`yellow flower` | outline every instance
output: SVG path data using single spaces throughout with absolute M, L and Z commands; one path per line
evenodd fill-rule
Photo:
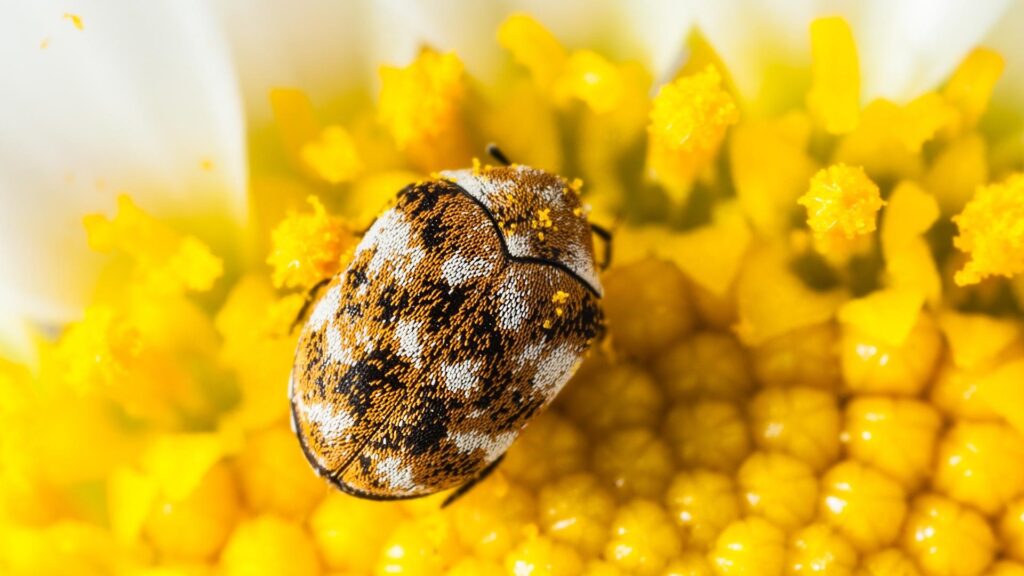
M 506 13 L 477 2 L 446 11 L 415 3 L 340 3 L 321 12 L 308 6 L 262 7 L 226 2 L 157 2 L 119 12 L 98 6 L 69 14 L 48 2 L 30 2 L 0 23 L 0 63 L 11 82 L 0 94 L 0 264 L 0 574 L 766 574 L 1016 574 L 1024 561 L 1024 160 L 1024 108 L 1000 89 L 1024 64 L 1004 38 L 1019 33 L 1020 9 L 998 3 L 929 7 L 927 31 L 911 5 L 865 2 L 855 14 L 762 10 L 746 3 L 551 4 Z M 476 156 L 494 139 L 513 161 L 563 173 L 592 221 L 613 229 L 613 262 L 602 278 L 608 332 L 551 408 L 531 422 L 495 473 L 450 507 L 439 508 L 446 494 L 405 502 L 367 502 L 339 492 L 313 473 L 289 427 L 288 382 L 297 340 L 291 328 L 312 287 L 343 270 L 362 233 L 402 187 L 453 166 L 487 170 Z M 530 225 L 551 234 L 558 222 L 540 209 Z M 557 316 L 572 302 L 559 290 L 546 303 Z

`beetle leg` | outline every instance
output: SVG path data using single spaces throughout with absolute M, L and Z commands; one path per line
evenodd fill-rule
M 289 329 L 289 334 L 293 333 L 295 329 L 305 316 L 313 302 L 319 290 L 330 282 L 332 278 L 324 278 L 311 287 L 306 296 L 302 306 L 298 312 Z
M 604 255 L 604 261 L 598 265 L 602 270 L 606 270 L 611 263 L 612 255 L 612 233 L 603 227 L 596 224 L 590 223 L 590 225 L 592 232 L 603 240 L 605 246 Z
M 491 143 L 487 145 L 486 149 L 489 155 L 504 166 L 510 166 L 511 163 L 505 154 L 500 150 L 496 144 Z
M 458 488 L 449 495 L 441 505 L 442 509 L 447 507 L 463 496 L 477 484 L 488 477 L 496 469 L 506 455 L 502 454 L 481 471 L 479 474 Z

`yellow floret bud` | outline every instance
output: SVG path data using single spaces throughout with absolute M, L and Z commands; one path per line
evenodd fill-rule
M 594 476 L 584 473 L 564 477 L 541 489 L 538 501 L 538 515 L 541 526 L 551 537 L 591 554 L 599 554 L 608 539 L 609 527 L 616 509 L 614 499 Z M 509 506 L 502 498 L 500 507 Z
M 808 386 L 829 390 L 836 389 L 841 379 L 841 368 L 836 352 L 839 346 L 839 331 L 834 323 L 828 322 L 808 326 L 770 339 L 752 349 L 752 362 L 757 381 L 766 386 L 784 387 L 793 386 Z
M 491 560 L 485 560 L 469 556 L 461 559 L 446 572 L 444 576 L 506 576 L 507 573 L 501 563 Z
M 848 324 L 843 327 L 841 358 L 845 386 L 851 391 L 858 393 L 889 393 L 903 395 L 916 395 L 924 388 L 934 371 L 942 348 L 942 340 L 934 321 L 926 313 L 921 315 L 902 345 L 895 346 L 871 336 Z
M 604 355 L 595 354 L 585 361 L 576 375 L 565 388 L 556 401 L 556 406 L 581 426 L 592 431 L 613 430 L 636 426 L 653 426 L 660 421 L 664 408 L 664 392 L 648 373 L 637 366 L 627 362 L 612 362 Z
M 415 143 L 432 140 L 456 123 L 464 93 L 463 64 L 454 53 L 442 54 L 426 48 L 419 55 L 415 61 L 405 68 L 382 66 L 380 72 L 382 85 L 378 106 L 378 117 L 391 133 L 399 148 L 403 149 Z
M 542 536 L 536 536 L 525 540 L 522 544 L 510 553 L 505 559 L 506 573 L 514 575 L 525 574 L 533 576 L 558 576 L 562 575 L 575 576 L 581 573 L 583 566 L 582 560 L 578 552 L 570 547 Z
M 592 560 L 587 562 L 580 576 L 626 576 L 626 573 L 615 564 L 611 562 L 603 560 Z
M 976 47 L 958 66 L 943 90 L 943 97 L 960 111 L 960 118 L 957 127 L 960 131 L 972 129 L 986 109 L 995 84 L 1001 75 L 1005 65 L 1003 57 L 990 49 Z
M 763 576 L 782 576 L 785 563 L 785 532 L 768 521 L 758 517 L 750 517 L 733 523 L 726 527 L 717 540 L 714 548 L 708 555 L 716 574 L 724 576 L 755 574 Z
M 453 525 L 463 544 L 479 557 L 499 560 L 517 544 L 525 528 L 534 518 L 535 506 L 533 494 L 523 488 L 508 482 L 502 473 L 497 473 L 481 483 L 454 504 L 451 509 L 454 514 Z
M 920 576 L 920 572 L 913 560 L 903 550 L 896 548 L 890 548 L 875 553 L 862 560 L 860 572 L 856 572 L 858 576 Z
M 986 574 L 986 576 L 1024 576 L 1024 563 L 1013 562 L 1004 560 L 994 563 Z
M 1019 499 L 1009 505 L 1003 513 L 998 525 L 999 535 L 1003 550 L 1007 556 L 1020 561 L 1024 561 L 1024 499 Z
M 266 261 L 273 269 L 273 282 L 276 287 L 309 287 L 326 278 L 332 277 L 341 267 L 343 254 L 356 243 L 356 238 L 346 227 L 342 219 L 329 215 L 317 197 L 311 196 L 307 200 L 313 209 L 312 213 L 291 213 L 272 231 L 272 249 Z
M 278 426 L 253 434 L 247 441 L 237 460 L 237 468 L 246 502 L 252 509 L 273 513 L 292 518 L 302 518 L 312 510 L 324 495 L 327 484 L 313 472 L 292 432 L 285 426 Z
M 309 537 L 299 525 L 269 515 L 265 515 L 241 522 L 234 531 L 221 556 L 221 571 L 226 576 L 261 576 L 267 574 L 274 574 L 284 576 L 315 576 L 321 573 L 321 566 L 315 549 Z
M 822 479 L 820 514 L 822 519 L 834 526 L 850 540 L 862 552 L 870 552 L 892 543 L 896 540 L 906 512 L 905 492 L 899 484 L 884 474 L 858 462 L 844 461 L 828 471 Z
M 389 532 L 385 530 L 368 530 L 367 526 L 395 526 L 404 518 L 401 509 L 393 504 L 371 502 L 333 491 L 317 505 L 309 520 L 309 528 L 321 557 L 328 568 L 344 572 L 369 573 L 373 570 Z
M 462 555 L 454 529 L 437 510 L 438 501 L 424 503 L 434 510 L 428 512 L 423 510 L 417 518 L 405 520 L 394 527 L 385 543 L 374 574 L 382 575 L 399 574 L 406 576 L 432 576 L 443 573 L 446 568 L 453 566 Z
M 753 383 L 745 352 L 733 336 L 714 332 L 699 332 L 673 346 L 659 356 L 654 368 L 655 372 L 673 400 L 679 400 L 700 396 L 736 400 L 742 399 L 752 387 Z
M 1014 174 L 1002 182 L 980 187 L 959 215 L 952 218 L 959 228 L 959 235 L 954 238 L 954 245 L 969 256 L 969 261 L 955 276 L 956 283 L 961 286 L 977 283 L 990 276 L 1012 277 L 1024 270 L 1024 174 Z
M 814 388 L 804 387 L 767 389 L 754 397 L 747 407 L 755 443 L 762 449 L 782 451 L 803 461 L 815 471 L 819 471 L 833 463 L 839 456 L 839 439 L 840 419 L 838 400 L 834 394 Z
M 553 412 L 548 412 L 530 423 L 521 436 L 506 454 L 501 470 L 517 481 L 530 486 L 539 486 L 557 477 L 577 471 L 584 467 L 587 456 L 585 436 L 568 420 Z
M 938 412 L 929 405 L 918 401 L 880 397 L 861 397 L 855 399 L 847 405 L 843 438 L 849 454 L 855 459 L 875 467 L 901 482 L 909 491 L 913 491 L 922 483 L 929 472 L 939 431 L 942 425 L 942 419 Z
M 811 179 L 808 191 L 796 201 L 807 208 L 807 224 L 813 232 L 822 252 L 827 253 L 835 252 L 839 253 L 854 239 L 870 234 L 876 230 L 877 214 L 884 204 L 878 186 L 868 177 L 863 168 L 840 163 L 818 171 Z
M 1018 432 L 1024 434 L 1024 387 L 1019 385 L 1024 379 L 1024 361 L 1016 360 L 1007 363 L 980 378 L 977 385 L 980 398 L 990 409 L 998 414 L 1011 424 Z
M 682 549 L 682 542 L 671 520 L 662 506 L 648 500 L 633 500 L 621 507 L 612 524 L 612 537 L 605 550 L 605 557 L 629 573 L 640 575 L 658 575 L 670 559 L 679 554 Z
M 707 154 L 715 152 L 724 138 L 727 129 L 738 121 L 739 113 L 733 98 L 723 87 L 721 75 L 712 64 L 702 71 L 691 76 L 684 77 L 662 87 L 654 98 L 649 129 L 652 138 L 660 142 L 670 150 L 693 154 Z
M 750 452 L 749 430 L 742 414 L 735 404 L 723 401 L 704 400 L 696 402 L 683 402 L 676 405 L 666 417 L 665 431 L 679 459 L 685 466 L 702 466 L 721 471 L 733 472 Z
M 301 148 L 301 157 L 308 167 L 323 180 L 331 184 L 338 184 L 352 179 L 360 170 L 362 166 L 353 138 L 346 129 L 340 126 L 328 126 L 321 131 L 319 138 L 308 142 Z
M 700 469 L 681 473 L 675 476 L 666 495 L 666 501 L 676 523 L 681 527 L 688 538 L 688 545 L 696 547 L 705 548 L 711 546 L 723 528 L 739 517 L 740 510 L 734 481 L 729 475 Z
M 953 427 L 940 444 L 937 459 L 937 467 L 933 483 L 935 488 L 960 502 L 973 506 L 988 515 L 996 514 L 1012 499 L 1024 492 L 1024 436 L 1002 423 L 978 423 L 962 422 Z
M 617 431 L 604 438 L 595 448 L 592 460 L 592 468 L 622 495 L 655 498 L 661 495 L 673 471 L 673 461 L 671 448 L 661 437 L 648 428 L 633 428 Z
M 745 461 L 738 472 L 738 483 L 742 503 L 746 513 L 762 516 L 781 528 L 790 530 L 804 525 L 812 519 L 815 513 L 818 484 L 813 472 L 809 466 L 796 458 L 780 453 L 756 452 Z
M 792 575 L 813 574 L 827 574 L 831 576 L 851 576 L 857 566 L 857 553 L 853 546 L 830 526 L 823 524 L 812 524 L 792 535 L 787 560 L 787 573 Z
M 706 556 L 695 552 L 685 552 L 682 556 L 670 563 L 662 574 L 665 576 L 713 576 L 714 572 L 712 567 Z
M 827 132 L 835 134 L 850 132 L 856 127 L 860 108 L 860 71 L 856 47 L 852 32 L 847 22 L 842 17 L 818 18 L 811 23 L 812 85 L 807 97 L 807 107 Z
M 663 260 L 647 259 L 612 270 L 603 280 L 606 294 L 604 307 L 609 326 L 613 329 L 613 345 L 629 357 L 647 358 L 657 354 L 689 332 L 694 325 L 694 315 L 688 297 L 689 288 L 686 279 L 676 266 Z
M 954 418 L 970 420 L 994 420 L 999 418 L 999 413 L 990 406 L 981 393 L 981 384 L 991 371 L 985 368 L 973 370 L 958 369 L 948 358 L 942 363 L 930 389 L 929 398 L 933 405 Z
M 240 500 L 236 481 L 228 465 L 221 463 L 212 468 L 188 497 L 180 501 L 164 498 L 157 501 L 145 523 L 144 530 L 149 540 L 163 557 L 186 560 L 201 560 L 211 558 L 221 547 L 227 539 L 240 512 Z
M 510 51 L 514 59 L 531 73 L 539 86 L 546 90 L 551 90 L 565 63 L 567 56 L 564 49 L 554 35 L 533 18 L 525 14 L 514 14 L 506 19 L 501 25 L 498 31 L 498 41 L 505 49 Z
M 904 529 L 903 546 L 914 558 L 926 574 L 936 576 L 972 576 L 980 574 L 992 561 L 995 550 L 995 541 L 992 531 L 980 514 L 951 500 L 932 494 L 926 494 L 915 498 Z

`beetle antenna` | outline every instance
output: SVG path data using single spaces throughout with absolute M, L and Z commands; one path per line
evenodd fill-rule
M 488 154 L 493 158 L 500 163 L 505 166 L 511 165 L 511 163 L 504 153 L 500 150 L 495 143 L 489 143 L 486 148 Z

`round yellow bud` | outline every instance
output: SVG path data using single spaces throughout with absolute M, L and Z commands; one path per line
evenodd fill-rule
M 698 469 L 691 472 L 682 472 L 675 476 L 667 493 L 666 501 L 674 519 L 688 537 L 688 544 L 693 547 L 710 547 L 724 527 L 737 519 L 740 511 L 736 488 L 732 477 L 721 473 Z
M 669 560 L 682 551 L 682 541 L 665 509 L 651 501 L 643 500 L 634 500 L 621 507 L 612 524 L 612 537 L 605 550 L 605 558 L 632 574 L 645 575 L 658 574 L 665 566 Z
M 937 411 L 929 405 L 919 401 L 884 397 L 860 397 L 850 402 L 846 410 L 846 422 L 843 438 L 850 455 L 855 459 L 875 467 L 901 482 L 906 489 L 915 490 L 929 473 L 939 430 L 943 422 Z
M 665 424 L 665 430 L 680 461 L 687 466 L 705 467 L 726 472 L 734 471 L 750 451 L 750 437 L 746 422 L 737 406 L 729 402 L 714 400 L 703 400 L 694 402 L 680 402 L 669 412 Z
M 221 569 L 224 576 L 263 576 L 267 574 L 305 576 L 314 576 L 321 573 L 320 562 L 311 539 L 298 525 L 270 515 L 264 515 L 239 523 L 226 545 L 221 557 Z
M 823 524 L 813 524 L 796 532 L 791 538 L 787 563 L 788 573 L 793 575 L 808 574 L 827 574 L 835 576 L 851 576 L 857 566 L 857 553 L 853 546 L 830 526 Z
M 186 560 L 203 560 L 211 557 L 219 551 L 228 537 L 239 515 L 240 509 L 238 488 L 230 467 L 223 463 L 219 463 L 209 470 L 192 493 L 182 501 L 176 502 L 169 501 L 157 502 L 144 525 L 144 531 L 150 542 L 165 558 Z
M 734 337 L 728 334 L 712 332 L 699 332 L 672 346 L 657 358 L 654 371 L 672 399 L 679 400 L 700 396 L 740 401 L 749 391 L 753 383 L 745 351 Z
M 934 576 L 972 576 L 980 574 L 992 561 L 995 550 L 995 540 L 990 528 L 981 515 L 945 497 L 932 494 L 925 494 L 914 499 L 904 531 L 903 546 L 916 560 L 925 573 Z
M 839 454 L 839 441 L 840 417 L 837 397 L 831 392 L 809 387 L 793 387 L 789 388 L 769 388 L 760 393 L 749 403 L 748 410 L 754 441 L 761 449 L 781 451 L 797 458 L 809 465 L 813 470 L 818 471 L 835 462 Z
M 770 522 L 758 517 L 751 517 L 746 519 L 736 521 L 726 527 L 717 540 L 714 548 L 710 553 L 709 558 L 715 573 L 721 576 L 756 574 L 760 576 L 780 576 L 783 572 L 785 561 L 785 532 Z
M 831 468 L 822 479 L 820 515 L 823 519 L 841 532 L 862 552 L 869 552 L 890 544 L 896 540 L 906 512 L 905 492 L 899 483 L 878 471 L 858 462 L 847 460 Z
M 259 511 L 272 512 L 283 516 L 295 518 L 305 517 L 322 498 L 327 488 L 327 483 L 316 475 L 303 454 L 294 434 L 285 425 L 252 434 L 237 460 L 237 469 L 246 502 L 250 508 Z
M 313 512 L 309 520 L 309 528 L 322 558 L 329 569 L 356 572 L 371 572 L 376 563 L 384 543 L 389 534 L 389 530 L 367 530 L 368 526 L 393 526 L 399 523 L 404 516 L 400 507 L 392 503 L 382 503 L 365 500 L 334 491 L 327 495 Z
M 813 472 L 805 463 L 793 457 L 780 453 L 756 452 L 747 459 L 739 470 L 738 479 L 741 500 L 746 513 L 760 515 L 771 521 L 774 525 L 790 530 L 804 525 L 812 519 L 815 513 L 818 484 Z
M 934 479 L 935 488 L 960 502 L 974 506 L 986 514 L 995 514 L 1012 499 L 1024 491 L 1024 436 L 1002 423 L 971 423 L 963 422 L 952 428 L 941 442 L 937 458 L 938 466 Z
M 650 258 L 611 270 L 603 280 L 605 291 L 604 306 L 613 345 L 629 358 L 649 358 L 656 355 L 674 342 L 678 341 L 693 328 L 694 316 L 688 296 L 689 286 L 681 271 L 672 263 L 658 259 Z
M 600 485 L 595 477 L 589 474 L 582 473 L 563 478 L 542 488 L 538 502 L 540 524 L 545 532 L 553 538 L 573 546 L 586 553 L 597 554 L 603 549 L 608 537 L 608 529 L 616 510 L 614 498 Z M 502 500 L 499 505 L 507 506 Z

